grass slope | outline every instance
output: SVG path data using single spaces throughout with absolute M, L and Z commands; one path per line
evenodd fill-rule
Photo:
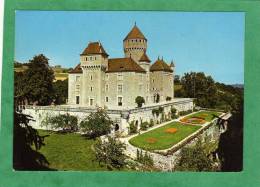
M 196 131 L 202 127 L 190 125 L 184 125 L 178 122 L 174 122 L 155 129 L 140 135 L 136 136 L 129 140 L 130 143 L 135 146 L 146 150 L 161 150 L 166 149 L 171 147 L 182 140 L 189 135 Z M 176 128 L 177 132 L 173 133 L 169 133 L 165 132 L 165 131 L 170 128 Z M 151 139 L 151 138 L 157 141 L 150 143 L 149 139 Z
M 208 122 L 213 120 L 215 117 L 215 116 L 219 116 L 221 113 L 221 112 L 213 111 L 203 111 L 190 115 L 184 118 L 188 119 L 193 117 L 204 118 L 206 122 L 207 121 Z
M 62 170 L 83 171 L 89 170 L 93 171 L 104 170 L 108 169 L 104 166 L 100 166 L 98 162 L 95 160 L 95 156 L 94 152 L 91 148 L 95 141 L 87 139 L 79 134 L 70 133 L 64 134 L 57 133 L 39 130 L 40 135 L 51 135 L 45 138 L 46 145 L 41 148 L 40 151 L 47 159 L 50 164 L 49 167 L 53 169 Z

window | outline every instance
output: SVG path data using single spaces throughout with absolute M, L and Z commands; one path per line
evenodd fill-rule
M 109 86 L 107 84 L 105 87 L 105 91 L 108 92 L 109 88 Z
M 92 61 L 92 57 L 90 57 L 90 61 Z
M 105 98 L 106 102 L 108 102 L 108 97 Z
M 93 87 L 90 87 L 91 93 L 93 91 Z
M 93 80 L 93 76 L 91 74 L 90 76 L 90 80 Z
M 80 76 L 76 76 L 76 81 L 78 82 L 80 80 Z
M 122 106 L 122 97 L 118 97 L 118 106 Z
M 106 74 L 106 80 L 109 80 L 109 76 L 110 75 Z
M 122 93 L 123 91 L 123 85 L 119 84 L 121 85 L 118 85 L 118 93 Z
M 96 60 L 96 57 L 93 58 Z
M 123 74 L 122 73 L 118 73 L 117 76 L 118 81 L 119 80 L 123 80 Z
M 86 62 L 88 59 L 88 57 L 86 57 Z
M 93 106 L 94 99 L 90 99 L 90 106 Z
M 76 104 L 79 104 L 79 96 L 76 96 Z
M 152 81 L 154 84 L 154 79 Z

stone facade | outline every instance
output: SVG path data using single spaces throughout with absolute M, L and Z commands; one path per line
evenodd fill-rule
M 118 109 L 132 108 L 136 107 L 135 99 L 138 95 L 145 99 L 145 105 L 149 105 L 156 102 L 155 97 L 160 97 L 159 102 L 165 102 L 166 98 L 174 99 L 174 93 L 173 91 L 174 83 L 173 79 L 174 75 L 174 67 L 172 67 L 161 59 L 156 61 L 153 65 L 150 64 L 150 60 L 146 53 L 147 49 L 147 40 L 137 26 L 135 25 L 123 41 L 123 45 L 125 56 L 125 58 L 109 59 L 107 54 L 100 42 L 90 42 L 80 56 L 80 64 L 75 67 L 69 74 L 68 104 L 82 106 L 92 108 L 99 107 L 111 109 Z

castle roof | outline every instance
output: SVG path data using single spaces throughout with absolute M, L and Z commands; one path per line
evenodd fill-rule
M 151 62 L 151 61 L 145 52 L 144 52 L 139 61 L 142 62 Z
M 99 42 L 90 42 L 88 45 L 81 54 L 82 55 L 92 55 L 99 54 L 105 57 L 108 57 L 109 56 L 104 49 L 101 43 Z
M 124 39 L 124 41 L 128 39 L 142 39 L 147 40 L 143 34 L 140 30 L 135 24 L 134 27 L 132 29 Z
M 109 59 L 108 62 L 108 68 L 107 72 L 138 72 L 145 73 L 146 71 L 141 67 L 130 57 L 131 58 L 117 58 Z
M 78 73 L 82 73 L 82 70 L 79 63 L 74 69 L 68 72 L 68 73 L 73 74 Z
M 156 71 L 160 71 L 173 72 L 173 71 L 168 64 L 163 61 L 163 59 L 159 59 L 158 57 L 158 59 L 150 68 L 150 70 L 151 72 Z

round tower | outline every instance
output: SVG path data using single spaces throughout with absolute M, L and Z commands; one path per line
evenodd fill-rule
M 147 40 L 140 30 L 135 24 L 131 31 L 128 34 L 123 41 L 123 42 L 125 57 L 130 57 L 136 61 L 137 63 L 146 51 L 147 47 Z

